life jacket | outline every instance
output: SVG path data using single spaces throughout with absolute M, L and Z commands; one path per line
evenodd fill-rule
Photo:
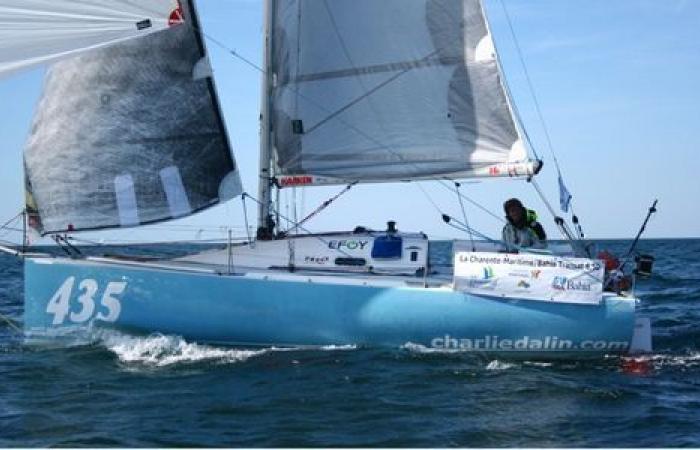
M 530 229 L 534 231 L 537 236 L 537 233 L 535 229 L 537 225 L 538 221 L 538 216 L 536 211 L 532 209 L 525 208 L 523 207 L 524 211 L 525 211 L 524 215 L 525 219 L 525 225 L 522 229 Z M 521 229 L 515 225 L 507 215 L 506 216 L 507 222 L 515 228 L 517 229 Z
M 532 209 L 523 208 L 525 211 L 525 226 L 521 228 L 517 227 L 506 215 L 508 222 L 503 228 L 503 241 L 508 245 L 512 245 L 517 247 L 530 248 L 547 248 L 546 236 L 540 237 L 535 228 L 539 226 L 540 230 L 544 231 L 537 221 L 537 212 Z
M 527 226 L 531 228 L 534 227 L 535 223 L 537 222 L 538 218 L 536 211 L 531 209 L 526 209 L 526 220 Z
M 509 245 L 513 245 L 519 247 L 545 248 L 546 246 L 545 242 L 541 240 L 533 228 L 529 226 L 522 228 L 518 228 L 508 222 L 504 227 L 502 237 L 504 242 Z

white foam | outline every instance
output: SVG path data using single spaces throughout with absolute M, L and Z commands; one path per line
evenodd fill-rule
M 150 367 L 165 367 L 180 364 L 187 364 L 209 362 L 220 364 L 238 363 L 273 352 L 314 351 L 348 351 L 358 349 L 357 345 L 332 345 L 308 347 L 267 347 L 254 350 L 212 346 L 188 342 L 180 336 L 171 335 L 155 334 L 145 337 L 134 336 L 111 330 L 100 330 L 95 337 L 97 342 L 104 346 L 110 351 L 116 354 L 120 361 L 127 364 L 144 365 Z
M 329 351 L 349 351 L 358 349 L 358 346 L 353 344 L 349 344 L 347 345 L 328 345 L 322 346 L 321 345 L 320 350 Z
M 629 359 L 640 362 L 651 362 L 656 369 L 660 369 L 666 367 L 683 368 L 687 368 L 700 366 L 700 352 L 693 352 L 684 355 L 664 354 L 658 354 L 646 355 L 630 358 L 623 358 L 625 359 Z
M 268 348 L 257 350 L 249 350 L 222 348 L 188 342 L 178 336 L 171 336 L 156 334 L 146 337 L 136 337 L 114 332 L 105 332 L 101 338 L 101 343 L 109 350 L 115 353 L 121 362 L 129 364 L 140 364 L 152 367 L 165 367 L 180 364 L 188 364 L 202 362 L 212 362 L 225 364 L 242 362 L 254 357 L 265 354 L 274 349 Z
M 447 348 L 447 349 L 431 347 L 428 347 L 424 345 L 411 342 L 408 342 L 401 346 L 402 349 L 407 350 L 414 353 L 423 354 L 445 354 L 466 353 L 466 350 Z
M 506 370 L 519 367 L 518 365 L 513 363 L 509 363 L 497 360 L 492 360 L 494 361 L 490 361 L 486 367 L 486 370 Z
M 523 364 L 527 366 L 542 367 L 552 367 L 554 363 L 549 362 L 529 361 L 524 361 Z

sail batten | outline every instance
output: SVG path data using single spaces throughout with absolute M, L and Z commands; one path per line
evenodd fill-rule
M 318 179 L 367 182 L 422 179 L 458 174 L 464 177 L 500 176 L 506 164 L 532 164 L 520 150 L 519 137 L 500 78 L 492 42 L 479 0 L 338 0 L 332 1 L 278 0 L 273 2 L 272 61 L 275 83 L 272 87 L 271 114 L 277 178 L 296 180 Z
M 25 168 L 27 179 L 27 208 L 33 220 L 33 227 L 44 233 L 90 230 L 143 225 L 190 215 L 241 194 L 242 188 L 211 77 L 203 76 L 202 61 L 206 61 L 206 52 L 192 2 L 183 3 L 184 24 L 163 32 L 113 45 L 53 64 L 48 71 L 43 92 L 25 149 Z

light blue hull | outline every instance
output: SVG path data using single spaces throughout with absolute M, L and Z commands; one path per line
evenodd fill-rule
M 328 283 L 289 275 L 287 280 L 268 280 L 243 276 L 227 276 L 55 258 L 28 258 L 25 263 L 25 330 L 32 336 L 53 335 L 62 328 L 81 328 L 98 323 L 147 333 L 156 332 L 179 335 L 195 341 L 239 345 L 313 346 L 355 344 L 362 346 L 401 346 L 408 342 L 438 349 L 469 350 L 491 353 L 545 354 L 552 357 L 567 354 L 595 355 L 626 352 L 632 339 L 635 320 L 635 299 L 610 296 L 600 306 L 566 304 L 523 300 L 504 300 L 473 296 L 445 288 L 399 287 L 374 287 L 336 282 Z

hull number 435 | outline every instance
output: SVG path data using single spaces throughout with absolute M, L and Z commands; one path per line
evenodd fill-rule
M 121 304 L 118 298 L 125 290 L 127 286 L 127 282 L 109 282 L 106 287 L 99 301 L 102 311 L 97 311 L 95 296 L 99 289 L 98 282 L 93 279 L 83 279 L 78 285 L 78 295 L 77 300 L 79 307 L 75 310 L 71 311 L 71 298 L 76 281 L 75 277 L 71 276 L 62 284 L 49 301 L 46 308 L 46 312 L 53 315 L 53 325 L 62 325 L 67 319 L 73 323 L 83 323 L 93 319 L 109 322 L 116 322 L 121 312 Z

